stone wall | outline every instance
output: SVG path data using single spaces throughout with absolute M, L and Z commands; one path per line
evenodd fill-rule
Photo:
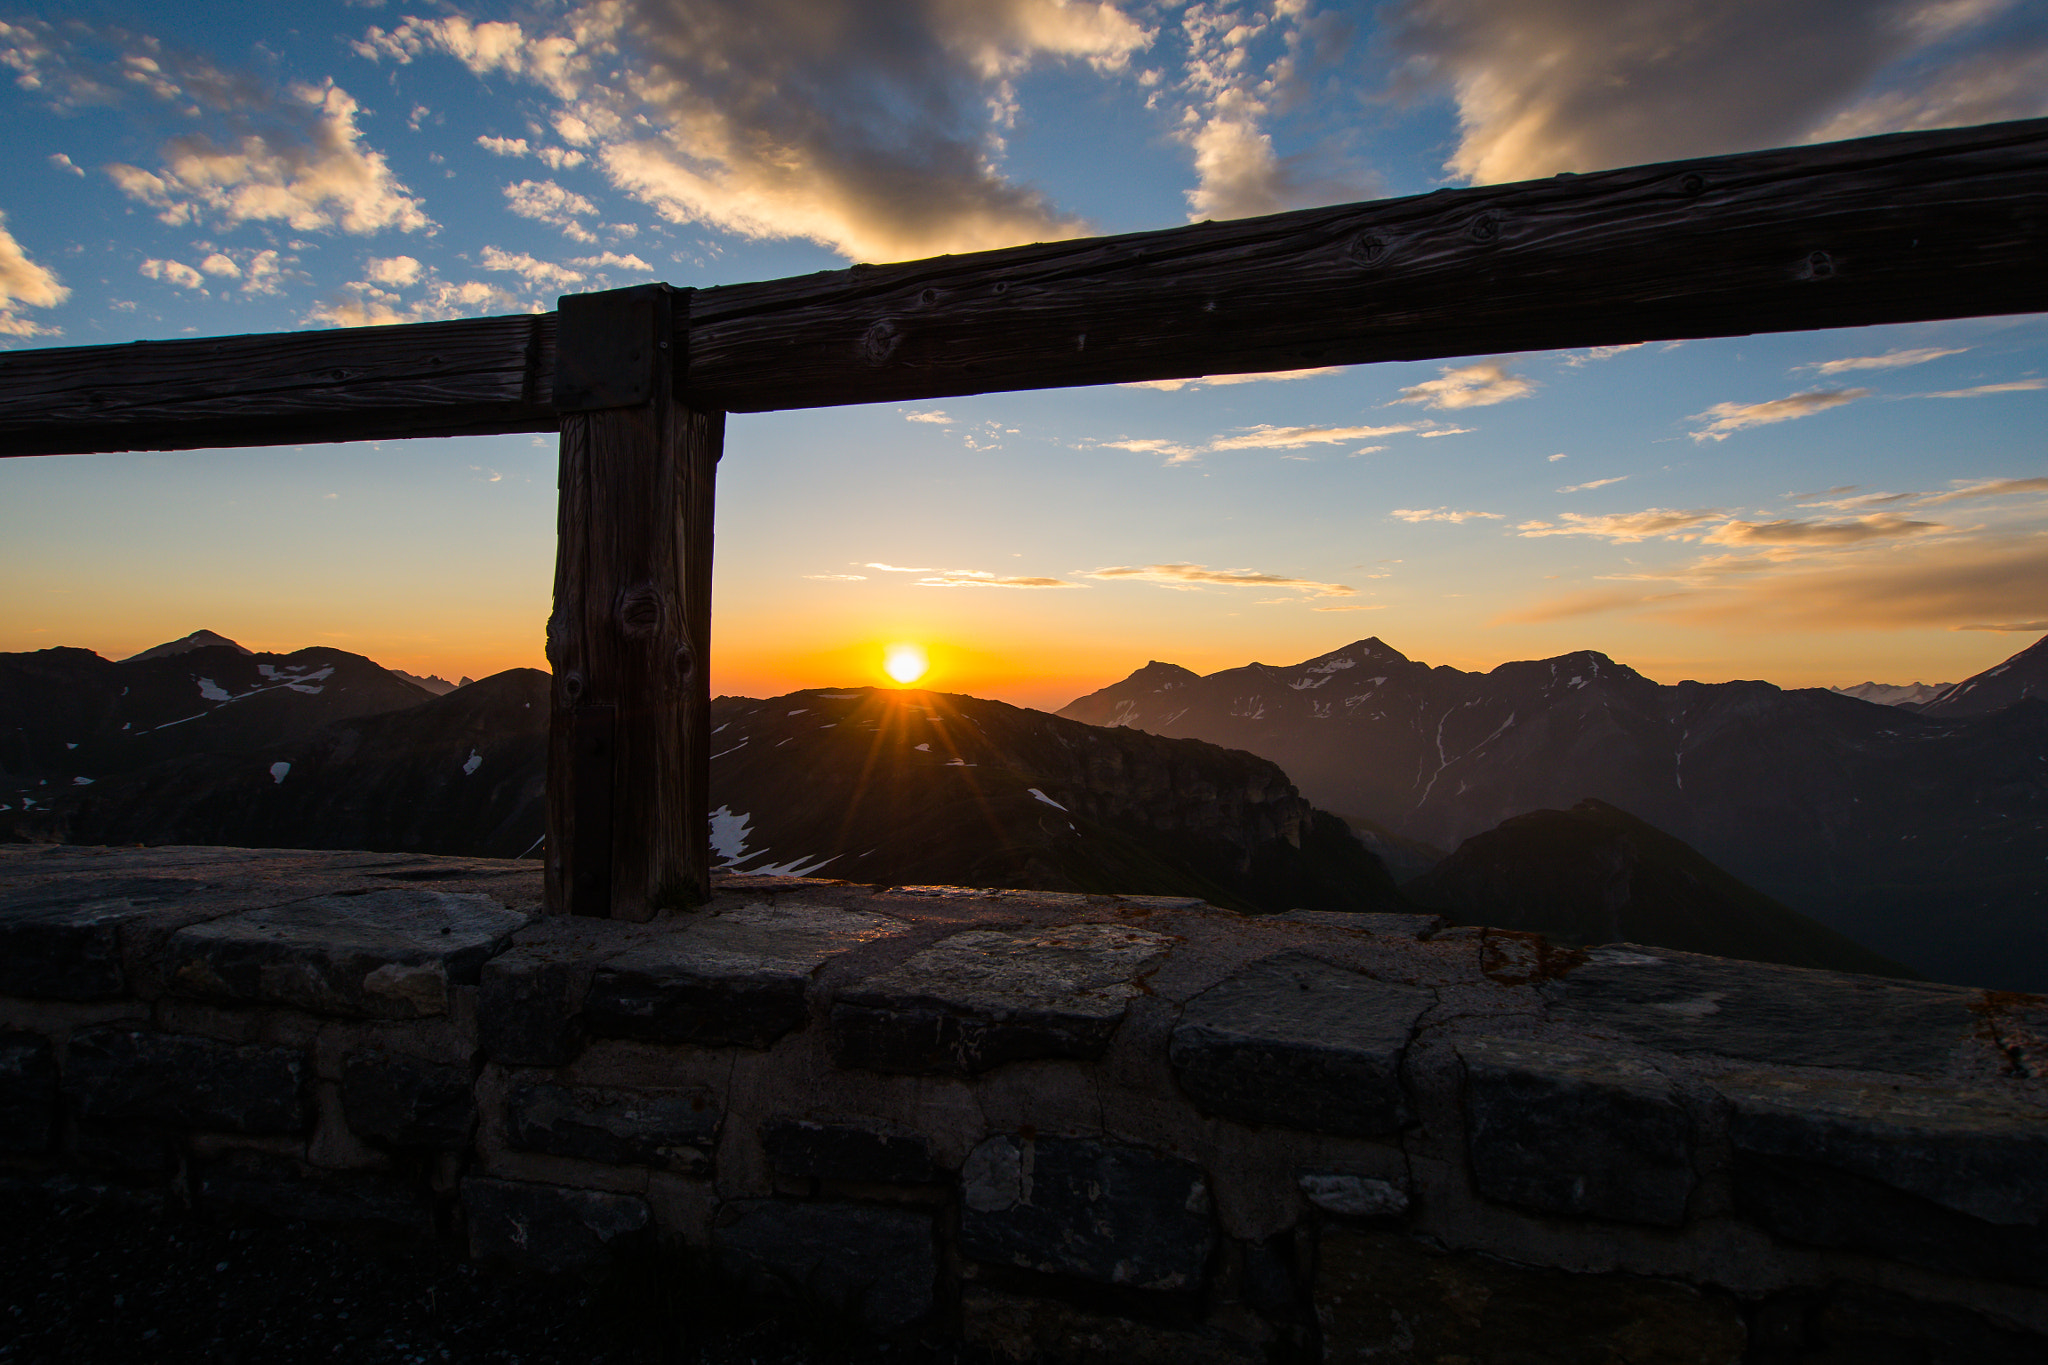
M 1297 914 L 1248 919 L 1191 902 L 731 877 L 707 910 L 646 925 L 539 918 L 536 864 L 368 854 L 0 847 L 0 1149 L 13 1167 L 167 1185 L 202 1209 L 357 1223 L 464 1241 L 477 1259 L 553 1274 L 592 1274 L 657 1246 L 760 1297 L 797 1296 L 880 1334 L 971 1341 L 1001 1357 L 1130 1362 L 2036 1362 L 2048 1356 L 2048 1001 L 1631 948 L 1561 951 L 1529 935 L 1443 927 L 1433 916 Z

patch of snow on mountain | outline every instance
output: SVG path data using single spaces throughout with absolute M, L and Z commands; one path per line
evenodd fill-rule
M 926 752 L 930 752 L 930 747 L 929 743 L 921 743 L 913 747 L 917 751 Z
M 1038 788 L 1033 787 L 1026 790 L 1039 801 L 1062 811 L 1066 812 L 1068 808 L 1048 796 Z
M 480 751 L 473 749 L 468 759 L 463 763 L 462 768 L 465 775 L 473 775 L 482 762 Z
M 807 713 L 808 708 L 797 708 L 787 712 L 787 715 L 794 716 Z
M 1319 666 L 1307 669 L 1309 673 L 1330 674 L 1357 666 L 1357 661 L 1348 657 L 1339 656 L 1330 660 Z
M 727 805 L 722 805 L 709 814 L 709 840 L 712 850 L 721 860 L 719 867 L 729 868 L 746 854 L 746 843 L 750 832 L 750 815 L 745 812 L 734 814 Z
M 196 680 L 202 698 L 209 701 L 227 701 L 232 699 L 230 694 L 208 678 L 201 677 Z
M 776 864 L 766 864 L 741 870 L 748 875 L 808 877 L 842 855 L 833 855 L 822 858 L 814 858 L 808 855 L 803 855 L 784 863 Z
M 78 746 L 78 744 L 74 742 L 66 742 L 64 747 L 68 750 L 75 750 Z
M 711 758 L 716 759 L 737 751 L 742 748 L 746 747 L 748 740 L 742 739 L 740 743 L 726 750 L 713 754 Z
M 965 767 L 978 765 L 966 762 L 965 760 L 959 758 L 955 758 L 948 761 L 947 766 L 961 766 Z
M 92 785 L 94 780 L 90 778 L 82 776 L 75 776 L 72 780 L 73 786 L 81 786 Z
M 1109 723 L 1112 728 L 1131 725 L 1137 711 L 1137 704 L 1134 700 L 1126 699 L 1117 702 L 1115 712 Z
M 1323 675 L 1316 677 L 1306 677 L 1288 684 L 1291 689 L 1299 691 L 1322 686 L 1332 680 L 1327 669 L 1309 670 Z M 1348 667 L 1349 661 L 1344 661 Z
M 273 780 L 274 784 L 281 784 L 291 769 L 292 765 L 289 761 L 279 761 L 270 765 L 268 771 Z

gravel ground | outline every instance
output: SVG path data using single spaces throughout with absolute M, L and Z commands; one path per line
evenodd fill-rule
M 162 1198 L 77 1184 L 0 1181 L 0 1362 L 118 1363 L 191 1361 L 219 1365 L 328 1361 L 386 1365 L 475 1362 L 500 1365 L 920 1365 L 983 1365 L 978 1355 L 861 1340 L 790 1314 L 737 1313 L 717 1291 L 656 1292 L 654 1277 L 587 1288 L 509 1278 L 480 1270 L 444 1246 L 393 1246 L 292 1222 L 223 1222 L 165 1209 Z

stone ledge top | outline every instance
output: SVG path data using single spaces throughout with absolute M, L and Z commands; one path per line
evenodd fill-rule
M 15 963 L 0 995 L 68 999 L 184 993 L 224 1002 L 393 1019 L 444 1011 L 450 991 L 482 982 L 486 1052 L 493 990 L 523 1019 L 555 1011 L 558 1035 L 518 1064 L 605 1034 L 703 1046 L 763 1046 L 804 1027 L 867 1031 L 843 1060 L 948 1054 L 968 1073 L 1015 1057 L 1095 1055 L 1127 1011 L 1141 1007 L 1184 1031 L 1183 1054 L 1205 1039 L 1254 1033 L 1290 1057 L 1330 1040 L 1329 1066 L 1383 1071 L 1397 1052 L 1488 1038 L 1645 1065 L 1679 1083 L 1750 1073 L 1926 1088 L 1954 1096 L 1953 1112 L 2048 1118 L 2048 1074 L 2038 1042 L 2045 1002 L 1977 990 L 1734 961 L 1627 944 L 1568 951 L 1510 931 L 1451 929 L 1424 915 L 1235 915 L 1185 898 L 859 885 L 825 879 L 718 876 L 712 906 L 643 924 L 539 918 L 539 863 L 348 852 L 0 845 L 0 961 Z M 1381 1032 L 1338 1048 L 1314 1017 L 1336 999 L 1375 1016 L 1346 1025 Z M 879 1035 L 892 1010 L 926 1033 Z M 1239 996 L 1258 1007 L 1240 1021 L 1221 1017 Z M 1306 1015 L 1289 1022 L 1289 969 Z M 737 1035 L 712 1026 L 732 1009 Z

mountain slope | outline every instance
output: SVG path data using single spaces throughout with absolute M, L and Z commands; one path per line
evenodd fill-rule
M 2033 645 L 1992 668 L 1945 689 L 1923 704 L 1921 713 L 1942 718 L 1986 714 L 2028 698 L 2048 700 L 2048 635 Z
M 1311 802 L 1402 838 L 1447 848 L 1529 810 L 1566 809 L 1588 796 L 1637 815 L 1754 886 L 1881 953 L 1938 979 L 2032 990 L 2048 989 L 2048 785 L 2048 705 L 2029 699 L 1987 714 L 1947 716 L 1870 703 L 1820 689 L 1788 690 L 1760 682 L 1658 684 L 1598 653 L 1581 652 L 1474 673 L 1417 663 L 1374 638 L 1288 668 L 1255 664 L 1198 678 L 1156 663 L 1061 710 L 1061 716 L 1244 748 L 1280 763 Z M 2024 682 L 2039 645 L 2007 668 Z
M 1603 802 L 1587 800 L 1567 811 L 1545 810 L 1520 815 L 1466 841 L 1449 858 L 1404 888 L 1412 899 L 1457 921 L 1541 933 L 1556 943 L 1584 946 L 1628 942 L 1786 965 L 1894 976 L 1917 976 L 1740 881 L 1681 841 Z

